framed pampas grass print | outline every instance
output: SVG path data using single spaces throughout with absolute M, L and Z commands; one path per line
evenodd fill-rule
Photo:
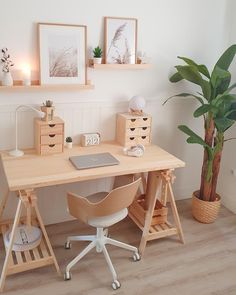
M 38 23 L 39 44 L 40 64 L 40 85 L 51 84 L 87 84 L 87 71 L 86 62 L 87 40 L 87 27 L 82 25 L 53 24 L 47 23 Z
M 104 17 L 105 41 L 104 47 L 105 55 L 105 63 L 112 64 L 135 64 L 137 61 L 137 19 L 133 18 Z

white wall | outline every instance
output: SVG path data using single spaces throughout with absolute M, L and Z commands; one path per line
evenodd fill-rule
M 224 44 L 224 37 L 226 1 L 218 0 L 145 0 L 147 1 L 122 0 L 118 2 L 107 0 L 94 1 L 88 0 L 72 0 L 68 1 L 54 0 L 49 1 L 23 0 L 19 1 L 9 0 L 1 3 L 0 16 L 0 47 L 8 46 L 15 63 L 15 70 L 20 69 L 22 62 L 29 62 L 32 66 L 34 73 L 34 78 L 38 78 L 38 57 L 36 23 L 43 22 L 77 24 L 86 24 L 88 28 L 88 47 L 103 43 L 103 16 L 113 16 L 134 17 L 138 18 L 138 49 L 146 52 L 152 59 L 153 66 L 151 70 L 139 71 L 95 71 L 89 68 L 88 75 L 95 85 L 95 90 L 78 92 L 54 92 L 6 93 L 0 92 L 0 149 L 8 149 L 13 147 L 14 141 L 14 109 L 19 104 L 26 103 L 35 105 L 40 104 L 46 99 L 53 99 L 56 104 L 58 115 L 65 119 L 66 125 L 66 135 L 73 135 L 78 142 L 80 132 L 97 131 L 101 132 L 103 139 L 113 139 L 115 135 L 115 112 L 127 110 L 127 102 L 134 94 L 142 94 L 148 101 L 146 111 L 152 114 L 154 120 L 153 141 L 185 161 L 188 166 L 176 172 L 177 176 L 175 190 L 177 198 L 187 198 L 191 196 L 191 192 L 199 187 L 200 171 L 202 156 L 202 149 L 197 146 L 190 146 L 185 143 L 185 136 L 178 131 L 176 126 L 181 123 L 189 124 L 201 133 L 202 122 L 191 118 L 197 103 L 191 100 L 185 102 L 176 100 L 163 107 L 162 102 L 170 95 L 192 89 L 186 82 L 175 85 L 168 82 L 168 76 L 178 62 L 176 56 L 180 55 L 190 57 L 211 67 L 221 52 Z M 69 187 L 60 187 L 39 190 L 40 203 L 45 221 L 50 223 L 64 220 L 68 218 L 65 208 L 65 192 Z M 33 130 L 32 119 L 34 114 L 28 111 L 23 111 L 19 121 L 20 133 L 20 146 L 28 147 L 33 145 Z M 108 181 L 99 181 L 88 187 L 87 183 L 71 187 L 82 193 L 86 194 L 108 185 Z M 47 206 L 49 197 L 50 201 L 49 211 Z
M 236 139 L 225 143 L 222 161 L 220 177 L 219 184 L 219 191 L 222 196 L 222 200 L 224 205 L 235 213 L 236 213 L 236 176 L 233 175 L 232 170 L 236 169 L 236 159 L 235 155 L 236 147 Z M 228 0 L 228 6 L 226 11 L 225 24 L 225 41 L 226 47 L 232 44 L 236 44 L 236 18 L 235 20 L 236 2 L 233 0 Z M 236 82 L 236 56 L 230 68 L 232 75 L 232 84 Z M 236 123 L 226 134 L 225 138 L 236 138 Z M 236 93 L 236 90 L 233 91 Z

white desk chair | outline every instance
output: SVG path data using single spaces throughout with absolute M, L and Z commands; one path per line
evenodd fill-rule
M 65 246 L 66 250 L 71 248 L 71 241 L 91 241 L 91 243 L 77 256 L 67 265 L 64 277 L 66 281 L 71 279 L 70 269 L 92 249 L 95 247 L 97 252 L 103 252 L 113 278 L 112 287 L 115 290 L 120 288 L 121 284 L 117 279 L 117 275 L 110 258 L 105 245 L 110 244 L 134 252 L 133 257 L 134 261 L 140 260 L 140 256 L 136 247 L 129 245 L 107 237 L 107 230 L 104 229 L 124 219 L 128 213 L 127 207 L 132 203 L 140 184 L 141 178 L 131 183 L 117 188 L 116 188 L 109 193 L 107 192 L 102 192 L 91 195 L 86 198 L 76 195 L 72 193 L 68 193 L 67 198 L 69 212 L 72 216 L 97 229 L 96 235 L 86 236 L 78 236 L 68 237 Z

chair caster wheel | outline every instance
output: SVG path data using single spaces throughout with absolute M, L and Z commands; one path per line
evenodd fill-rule
M 115 290 L 119 289 L 121 286 L 120 282 L 117 280 L 116 280 L 112 282 L 112 289 Z
M 70 272 L 65 272 L 64 275 L 64 280 L 66 281 L 71 280 L 72 277 Z
M 67 241 L 64 246 L 65 249 L 71 249 L 71 243 Z
M 141 260 L 141 257 L 139 253 L 137 252 L 133 254 L 133 260 L 136 262 Z

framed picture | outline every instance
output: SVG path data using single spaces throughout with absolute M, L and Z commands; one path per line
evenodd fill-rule
M 38 23 L 39 42 L 40 64 L 40 84 L 87 84 L 87 71 L 86 62 L 87 40 L 87 27 L 82 25 L 53 24 L 47 23 Z
M 105 63 L 120 64 L 135 64 L 137 59 L 136 54 L 137 56 L 137 19 L 133 18 L 125 18 L 109 17 L 105 17 L 104 21 L 105 35 L 105 43 L 104 47 L 105 55 Z

